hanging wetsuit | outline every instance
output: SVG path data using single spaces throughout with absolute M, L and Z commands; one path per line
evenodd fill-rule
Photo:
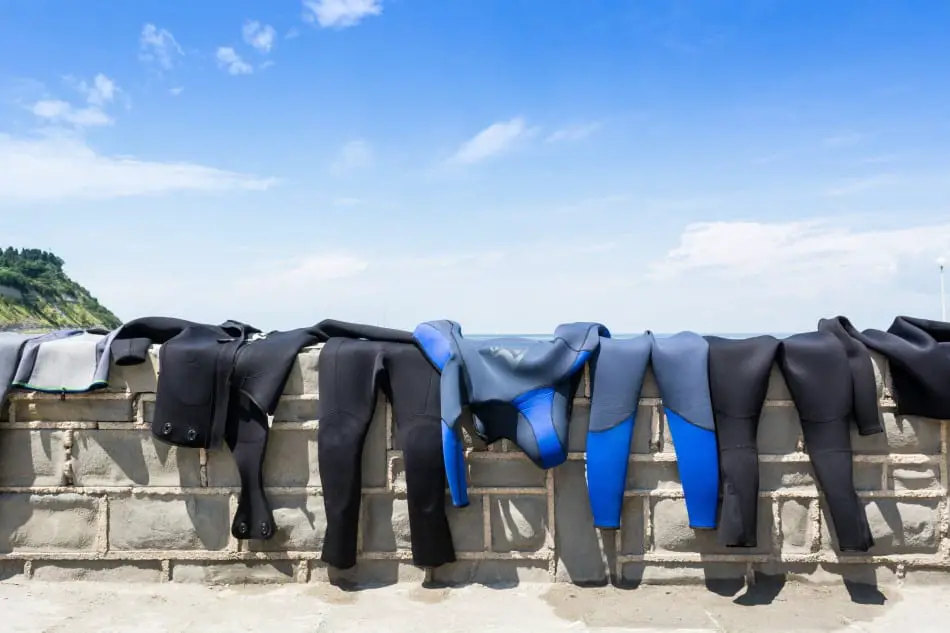
M 513 337 L 478 340 L 464 339 L 459 323 L 446 320 L 424 322 L 415 328 L 413 336 L 430 361 L 441 374 L 441 407 L 443 452 L 448 483 L 454 506 L 461 507 L 468 505 L 463 447 L 458 424 L 463 407 L 467 405 L 472 412 L 475 432 L 486 444 L 505 438 L 513 442 L 540 468 L 552 468 L 567 459 L 567 432 L 573 399 L 581 376 L 580 371 L 589 357 L 597 348 L 601 336 L 610 337 L 607 330 L 602 324 L 583 322 L 559 325 L 551 340 L 533 340 Z
M 589 497 L 595 526 L 607 529 L 620 528 L 622 505 L 633 427 L 646 366 L 651 360 L 677 457 L 677 465 L 683 488 L 690 527 L 702 529 L 715 528 L 718 503 L 719 466 L 714 420 L 710 399 L 708 371 L 708 345 L 701 335 L 685 331 L 668 338 L 655 338 L 651 332 L 631 339 L 601 340 L 600 348 L 592 364 L 591 417 L 587 441 L 587 477 Z
M 226 442 L 235 460 L 241 483 L 238 505 L 231 526 L 232 535 L 240 539 L 270 539 L 276 528 L 263 484 L 263 465 L 269 430 L 269 419 L 275 411 L 287 377 L 300 350 L 319 341 L 321 337 L 316 327 L 264 334 L 251 326 L 231 320 L 217 326 L 164 317 L 147 317 L 130 322 L 121 328 L 112 343 L 112 353 L 117 365 L 144 363 L 150 344 L 161 344 L 155 406 L 151 427 L 152 435 L 163 442 L 180 447 L 215 449 Z
M 726 547 L 757 547 L 759 472 L 757 445 L 757 432 L 759 420 L 766 397 L 770 375 L 779 344 L 776 338 L 765 335 L 743 339 L 730 339 L 713 336 L 705 336 L 709 346 L 709 377 L 711 402 L 715 416 L 722 481 L 722 498 L 717 540 Z
M 822 331 L 791 335 L 780 343 L 777 358 L 800 417 L 805 445 L 818 483 L 826 499 L 841 551 L 867 551 L 874 544 L 863 505 L 857 495 L 854 484 L 850 426 L 854 414 L 856 401 L 849 357 L 844 347 L 834 335 Z M 876 417 L 874 421 L 859 419 L 859 433 L 866 434 L 883 431 Z
M 110 364 L 109 347 L 117 331 L 100 328 L 58 330 L 29 339 L 22 348 L 17 368 L 11 386 L 17 388 L 49 393 L 83 393 L 107 387 Z
M 0 412 L 3 407 L 20 363 L 22 352 L 27 342 L 36 337 L 14 333 L 0 332 Z
M 856 389 L 865 394 L 864 408 L 870 410 L 873 406 L 873 413 L 864 413 L 866 417 L 876 417 L 878 404 L 874 374 L 868 348 L 880 353 L 887 358 L 893 387 L 897 411 L 900 415 L 914 415 L 937 419 L 950 419 L 950 323 L 905 316 L 896 317 L 887 331 L 869 329 L 859 332 L 846 317 L 840 316 L 831 319 L 820 319 L 818 330 L 833 333 L 849 350 L 856 384 Z
M 403 450 L 413 562 L 419 566 L 434 567 L 456 560 L 445 509 L 445 476 L 441 446 L 439 375 L 414 344 L 338 338 L 330 338 L 320 352 L 318 373 L 319 391 L 318 463 L 321 477 L 327 524 L 321 560 L 338 568 L 349 568 L 356 564 L 358 527 L 361 501 L 362 451 L 376 405 L 378 388 L 391 401 L 397 444 Z M 393 332 L 389 339 L 403 338 L 398 330 Z

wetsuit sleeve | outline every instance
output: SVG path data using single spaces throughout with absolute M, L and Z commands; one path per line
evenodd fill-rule
M 463 368 L 448 335 L 429 323 L 422 323 L 414 330 L 413 337 L 429 361 L 441 373 L 440 388 L 443 456 L 447 480 L 453 504 L 457 507 L 464 507 L 469 504 L 462 437 L 458 422 L 461 416 L 463 403 L 462 396 L 462 376 Z
M 646 336 L 624 340 L 602 339 L 599 348 L 591 363 L 591 403 L 590 424 L 586 440 L 586 471 L 589 500 L 595 527 L 606 529 L 620 528 L 623 501 L 631 444 L 641 388 L 650 357 L 650 341 Z
M 820 319 L 817 331 L 831 334 L 843 345 L 851 372 L 854 398 L 854 415 L 859 434 L 868 435 L 883 432 L 878 406 L 877 387 L 873 364 L 867 346 L 855 336 L 857 332 L 846 317 L 837 317 L 833 319 Z

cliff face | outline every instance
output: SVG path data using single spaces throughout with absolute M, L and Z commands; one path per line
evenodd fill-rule
M 34 331 L 74 327 L 91 327 L 98 326 L 110 329 L 121 325 L 121 321 L 111 312 L 100 304 L 86 289 L 69 278 L 63 270 L 63 260 L 51 253 L 35 249 L 20 249 L 8 248 L 0 252 L 0 330 Z

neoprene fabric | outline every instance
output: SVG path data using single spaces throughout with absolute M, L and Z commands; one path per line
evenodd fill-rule
M 358 527 L 362 492 L 362 451 L 376 405 L 378 388 L 389 398 L 392 406 L 396 445 L 403 450 L 412 554 L 415 565 L 433 567 L 456 560 L 445 509 L 445 474 L 441 452 L 440 377 L 416 346 L 412 344 L 331 338 L 320 351 L 318 372 L 319 390 L 318 465 L 321 477 L 327 524 L 321 560 L 338 568 L 349 568 L 356 564 Z
M 629 339 L 601 339 L 599 350 L 591 362 L 591 415 L 586 452 L 588 493 L 595 526 L 608 529 L 619 528 L 632 437 L 640 393 L 648 364 L 652 363 L 677 457 L 677 465 L 684 493 L 690 527 L 704 529 L 715 528 L 718 503 L 719 466 L 714 420 L 710 400 L 708 369 L 708 345 L 702 337 L 692 332 L 682 332 L 671 337 L 657 338 L 648 333 Z
M 550 468 L 566 461 L 568 425 L 574 396 L 579 383 L 580 371 L 591 353 L 596 350 L 601 336 L 610 337 L 609 331 L 601 323 L 581 322 L 559 325 L 549 341 L 510 337 L 475 340 L 463 338 L 460 324 L 446 320 L 423 322 L 416 327 L 413 336 L 429 360 L 441 374 L 441 406 L 443 454 L 450 492 L 455 506 L 462 507 L 468 505 L 464 458 L 459 423 L 464 405 L 472 411 L 475 433 L 488 444 L 504 438 L 514 442 L 539 468 Z
M 859 403 L 859 418 L 877 419 L 877 390 L 868 348 L 884 355 L 888 362 L 898 413 L 938 419 L 950 419 L 950 323 L 898 315 L 886 331 L 869 329 L 859 332 L 845 316 L 839 316 L 831 319 L 820 319 L 818 327 L 819 331 L 829 332 L 837 337 L 849 351 L 856 385 L 866 395 L 863 403 Z

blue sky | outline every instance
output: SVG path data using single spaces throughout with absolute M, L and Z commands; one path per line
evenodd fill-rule
M 269 330 L 299 327 L 330 317 L 409 328 L 426 319 L 451 318 L 474 332 L 546 332 L 565 321 L 596 320 L 616 331 L 787 332 L 813 329 L 819 317 L 846 314 L 860 327 L 886 327 L 896 313 L 940 318 L 936 258 L 950 249 L 950 4 L 925 1 L 808 3 L 772 0 L 695 3 L 609 0 L 293 0 L 216 2 L 11 0 L 0 5 L 0 244 L 51 249 L 67 261 L 67 271 L 124 319 L 159 314 L 216 322 L 233 317 Z

